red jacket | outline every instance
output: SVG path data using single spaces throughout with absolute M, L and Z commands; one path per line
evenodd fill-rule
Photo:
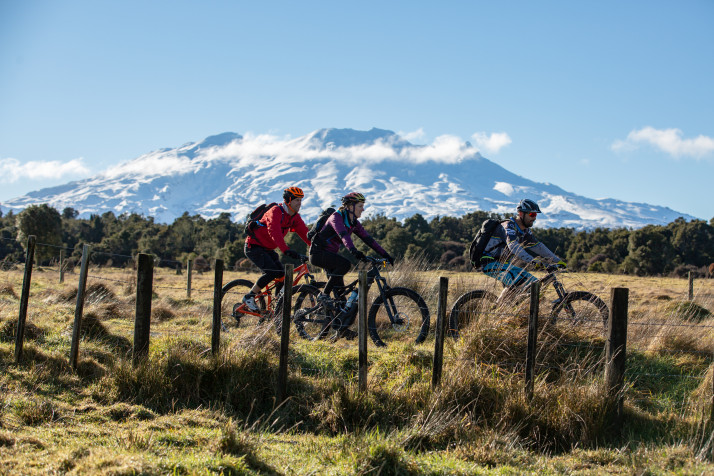
M 289 215 L 284 209 L 282 204 L 270 208 L 258 222 L 259 226 L 255 227 L 254 232 L 254 236 L 247 236 L 246 241 L 247 246 L 257 245 L 272 250 L 279 248 L 283 253 L 289 249 L 284 239 L 289 231 L 296 232 L 305 243 L 310 246 L 310 241 L 307 237 L 308 229 L 299 214 Z

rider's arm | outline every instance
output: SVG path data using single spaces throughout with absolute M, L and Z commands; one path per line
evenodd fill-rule
M 384 257 L 389 255 L 363 227 L 359 221 L 355 220 L 355 222 L 353 225 L 353 230 L 356 235 L 360 237 L 360 239 L 372 249 L 379 254 Z
M 530 228 L 525 232 L 524 241 L 524 246 L 526 246 L 529 251 L 541 257 L 548 263 L 553 264 L 557 263 L 562 260 L 543 244 L 535 238 Z
M 265 213 L 264 218 L 268 234 L 275 244 L 284 254 L 289 248 L 285 242 L 282 230 L 282 221 L 285 214 L 280 206 L 274 206 Z
M 296 233 L 297 233 L 300 238 L 309 246 L 311 245 L 311 241 L 307 238 L 308 229 L 304 222 L 299 214 L 295 214 L 292 218 L 292 225 L 291 230 Z
M 550 250 L 543 244 L 543 243 L 539 242 L 528 249 L 541 256 L 551 263 L 557 263 L 563 260 L 556 255 Z
M 327 223 L 332 227 L 343 244 L 349 251 L 355 250 L 356 248 L 351 238 L 351 234 L 344 224 L 341 214 L 335 213 L 328 219 Z
M 533 260 L 533 257 L 525 251 L 522 241 L 522 231 L 520 234 L 514 221 L 509 221 L 505 227 L 506 237 L 506 246 L 509 252 L 515 259 L 527 264 Z

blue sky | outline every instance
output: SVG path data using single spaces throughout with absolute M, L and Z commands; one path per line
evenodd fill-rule
M 321 128 L 387 129 L 407 135 L 415 143 L 431 144 L 441 136 L 455 136 L 479 146 L 483 155 L 513 172 L 536 181 L 549 182 L 580 195 L 662 205 L 707 220 L 713 217 L 714 135 L 714 1 L 518 1 L 390 2 L 94 1 L 0 0 L 0 202 L 40 188 L 86 177 L 158 148 L 178 146 L 226 131 L 297 137 Z

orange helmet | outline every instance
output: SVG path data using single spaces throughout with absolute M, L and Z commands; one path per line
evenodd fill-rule
M 284 190 L 283 198 L 286 203 L 290 203 L 294 198 L 300 198 L 304 197 L 304 193 L 302 189 L 298 187 L 289 187 Z

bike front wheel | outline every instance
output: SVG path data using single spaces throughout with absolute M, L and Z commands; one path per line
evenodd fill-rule
M 607 328 L 609 316 L 609 310 L 606 304 L 598 297 L 591 293 L 583 291 L 576 291 L 566 294 L 562 301 L 555 303 L 552 311 L 551 322 L 554 323 L 566 321 L 583 327 L 591 327 L 599 329 Z
M 221 320 L 224 324 L 234 318 L 238 326 L 241 320 L 244 316 L 251 316 L 255 315 L 246 313 L 247 309 L 243 304 L 242 299 L 252 288 L 254 284 L 250 280 L 238 279 L 229 282 L 223 286 L 221 298 Z M 259 295 L 254 299 L 259 308 L 258 314 L 263 315 L 266 313 L 266 300 L 264 295 Z
M 371 305 L 368 316 L 367 328 L 374 343 L 379 347 L 383 347 L 387 345 L 384 341 L 395 341 L 402 340 L 420 343 L 424 341 L 429 330 L 430 318 L 428 307 L 422 297 L 416 292 L 410 289 L 397 287 L 387 290 L 383 295 L 379 295 Z
M 447 335 L 456 338 L 459 336 L 459 330 L 464 328 L 471 323 L 474 323 L 481 319 L 485 314 L 491 311 L 496 301 L 496 297 L 488 291 L 482 290 L 473 290 L 462 295 L 457 299 L 452 307 L 450 314 Z

